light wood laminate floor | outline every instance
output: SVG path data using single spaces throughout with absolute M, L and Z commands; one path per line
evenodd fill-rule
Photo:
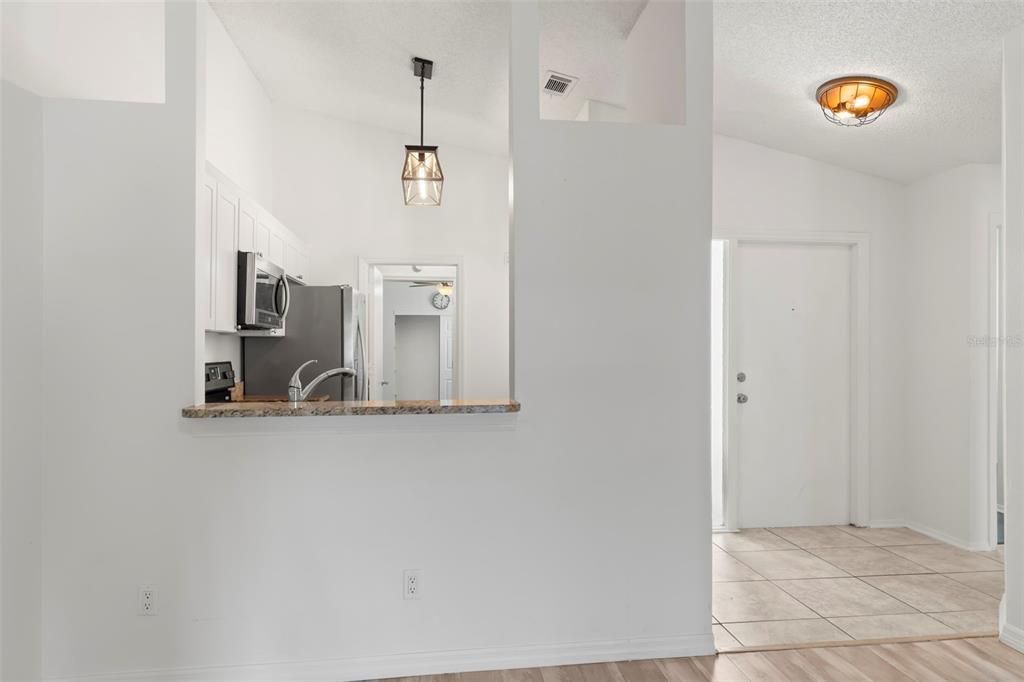
M 567 666 L 425 676 L 402 678 L 401 682 L 747 682 L 760 681 L 783 682 L 797 681 L 836 682 L 844 681 L 903 682 L 911 681 L 988 682 L 995 680 L 1024 680 L 1024 656 L 990 637 L 906 643 L 855 645 L 725 654 L 716 656 Z
M 846 525 L 796 528 L 750 529 L 735 533 L 721 533 L 713 535 L 713 629 L 719 651 L 768 646 L 913 637 L 996 634 L 998 604 L 1003 591 L 1002 552 L 968 552 L 905 528 L 865 529 Z

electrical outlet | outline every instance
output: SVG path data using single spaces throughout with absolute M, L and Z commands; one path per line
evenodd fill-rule
M 420 569 L 406 569 L 403 573 L 403 598 L 407 600 L 419 600 L 422 590 L 422 583 Z
M 144 616 L 153 616 L 157 614 L 157 593 L 154 587 L 147 586 L 139 588 L 138 595 L 138 614 Z

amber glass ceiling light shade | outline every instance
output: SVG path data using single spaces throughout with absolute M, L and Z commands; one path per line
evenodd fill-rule
M 432 78 L 433 61 L 413 57 L 414 75 L 420 79 L 420 145 L 406 145 L 406 154 L 402 177 L 404 200 L 406 205 L 423 206 L 439 206 L 441 202 L 444 177 L 438 158 L 436 146 L 427 146 L 423 144 L 424 97 L 424 80 Z
M 831 80 L 821 85 L 817 90 L 816 97 L 826 119 L 838 125 L 855 127 L 869 124 L 877 120 L 896 100 L 899 91 L 894 84 L 881 79 L 863 76 L 851 76 Z

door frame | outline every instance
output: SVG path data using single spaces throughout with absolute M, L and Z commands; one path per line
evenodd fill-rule
M 751 243 L 785 245 L 844 245 L 850 248 L 851 285 L 850 368 L 850 522 L 857 526 L 870 526 L 870 389 L 870 237 L 867 233 L 837 232 L 758 232 L 738 230 L 716 229 L 711 238 L 724 240 L 724 280 L 723 343 L 725 382 L 723 390 L 723 473 L 726 530 L 738 530 L 739 466 L 742 459 L 738 434 L 737 403 L 731 399 L 735 393 L 735 374 L 732 364 L 731 332 L 734 282 L 732 261 L 734 249 L 739 243 Z
M 378 266 L 397 266 L 414 264 L 419 265 L 456 267 L 456 285 L 459 291 L 456 312 L 455 344 L 457 356 L 454 367 L 455 373 L 454 384 L 457 398 L 464 396 L 463 384 L 465 355 L 464 336 L 466 314 L 465 293 L 467 285 L 463 258 L 459 256 L 443 256 L 439 257 L 400 257 L 380 258 L 358 257 L 358 279 L 360 291 L 365 293 L 367 326 L 366 336 L 368 375 L 370 382 L 369 399 L 375 400 L 380 398 L 380 373 L 383 355 L 382 344 L 382 329 L 383 319 L 373 283 L 375 276 L 379 271 Z M 397 279 L 392 276 L 383 279 Z
M 983 517 L 987 519 L 987 549 L 996 549 L 998 537 L 998 450 L 1003 446 L 1003 462 L 1004 506 L 1006 501 L 1005 492 L 1006 475 L 1005 438 L 1005 351 L 1008 340 L 1005 335 L 1005 233 L 1002 213 L 990 213 L 988 223 L 988 295 L 987 418 L 987 444 L 986 451 L 987 491 L 982 497 L 987 502 Z

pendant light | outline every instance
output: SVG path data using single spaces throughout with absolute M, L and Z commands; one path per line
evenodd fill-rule
M 826 119 L 837 125 L 855 127 L 870 124 L 876 120 L 897 100 L 898 88 L 889 81 L 867 76 L 849 76 L 834 79 L 822 84 L 816 92 L 816 98 Z
M 424 106 L 424 80 L 432 78 L 433 62 L 419 57 L 413 57 L 414 75 L 420 79 L 420 145 L 405 145 L 406 155 L 402 176 L 404 199 L 406 205 L 425 206 L 439 206 L 441 202 L 444 177 L 437 155 L 437 146 L 425 146 L 423 132 Z

